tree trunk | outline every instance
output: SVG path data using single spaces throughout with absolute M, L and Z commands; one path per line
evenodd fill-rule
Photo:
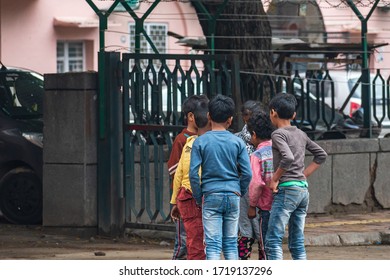
M 241 90 L 243 90 L 244 101 L 251 99 L 260 100 L 265 105 L 269 103 L 271 89 L 269 81 L 264 74 L 273 74 L 272 39 L 271 27 L 261 1 L 259 0 L 247 0 L 245 1 L 229 1 L 225 7 L 217 18 L 215 29 L 215 53 L 234 54 L 238 54 L 240 63 L 241 79 Z M 207 19 L 207 16 L 201 8 L 194 3 L 204 34 L 209 38 L 211 34 L 210 25 L 213 23 Z M 218 8 L 222 5 L 223 1 L 200 0 L 211 16 L 215 15 Z M 212 48 L 209 44 L 208 49 Z

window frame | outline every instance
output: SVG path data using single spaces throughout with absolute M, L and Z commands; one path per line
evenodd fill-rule
M 58 50 L 58 47 L 59 43 L 63 43 L 63 47 L 64 55 L 61 57 L 59 57 L 58 52 L 56 53 L 57 73 L 77 72 L 81 72 L 85 71 L 86 67 L 86 45 L 85 41 L 76 41 L 58 40 L 56 44 Z M 70 44 L 74 44 L 72 43 L 79 43 L 81 44 L 82 56 L 80 57 L 71 57 L 69 56 L 69 52 Z M 69 66 L 72 64 L 70 63 L 72 60 L 77 61 L 81 58 L 82 60 L 82 69 L 77 71 L 70 71 Z M 63 71 L 61 72 L 59 70 L 59 61 L 63 62 Z
M 152 40 L 154 43 L 155 41 L 150 34 L 150 30 L 151 26 L 163 26 L 165 29 L 165 35 L 168 30 L 168 25 L 167 23 L 155 22 L 147 22 L 149 23 L 144 23 L 144 28 L 146 32 Z M 129 23 L 129 27 L 130 45 L 130 50 L 135 52 L 135 44 L 131 44 L 136 41 L 135 40 L 135 23 Z M 142 53 L 154 53 L 153 49 L 150 45 L 146 40 L 144 36 L 142 37 L 141 38 L 141 50 L 140 50 Z M 168 46 L 169 42 L 167 36 L 165 36 L 165 48 L 162 52 L 156 45 L 156 47 L 160 53 L 167 53 L 168 49 Z M 146 51 L 144 52 L 144 50 L 142 47 L 142 41 L 146 42 Z M 133 27 L 134 29 L 134 34 L 133 36 L 131 32 Z

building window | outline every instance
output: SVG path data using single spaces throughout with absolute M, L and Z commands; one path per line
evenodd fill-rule
M 154 45 L 160 54 L 163 54 L 167 52 L 167 36 L 166 36 L 168 28 L 166 24 L 154 23 L 145 23 L 144 28 Z M 148 42 L 143 34 L 140 34 L 140 53 L 155 53 L 153 49 Z M 130 46 L 131 52 L 135 52 L 135 40 L 136 36 L 135 31 L 135 25 L 130 23 Z M 160 60 L 153 60 L 153 66 L 159 69 L 161 64 Z M 140 62 L 145 68 L 148 64 L 148 60 L 144 60 Z M 132 63 L 129 64 L 132 66 Z
M 159 53 L 166 53 L 167 47 L 167 24 L 151 23 L 145 23 L 144 28 L 147 33 L 154 44 Z M 141 48 L 140 53 L 154 53 L 152 48 L 147 41 L 145 37 L 141 34 L 141 38 L 140 42 L 141 44 Z M 135 25 L 130 23 L 130 47 L 132 52 L 135 52 Z
M 85 47 L 83 42 L 73 42 L 57 41 L 57 73 L 72 72 L 80 72 L 85 71 Z

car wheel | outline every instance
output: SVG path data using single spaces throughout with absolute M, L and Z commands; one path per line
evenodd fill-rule
M 41 181 L 35 173 L 30 168 L 20 167 L 11 170 L 2 177 L 0 181 L 0 208 L 5 218 L 11 222 L 19 224 L 36 224 L 42 222 L 42 185 Z

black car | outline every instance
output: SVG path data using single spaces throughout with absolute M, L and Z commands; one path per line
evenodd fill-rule
M 19 68 L 14 68 L 6 67 L 1 64 L 0 75 L 0 210 L 4 217 L 11 222 L 22 224 L 33 224 L 40 223 L 42 219 L 42 178 L 43 156 L 43 129 L 42 108 L 44 88 L 43 87 L 43 76 L 32 71 Z

